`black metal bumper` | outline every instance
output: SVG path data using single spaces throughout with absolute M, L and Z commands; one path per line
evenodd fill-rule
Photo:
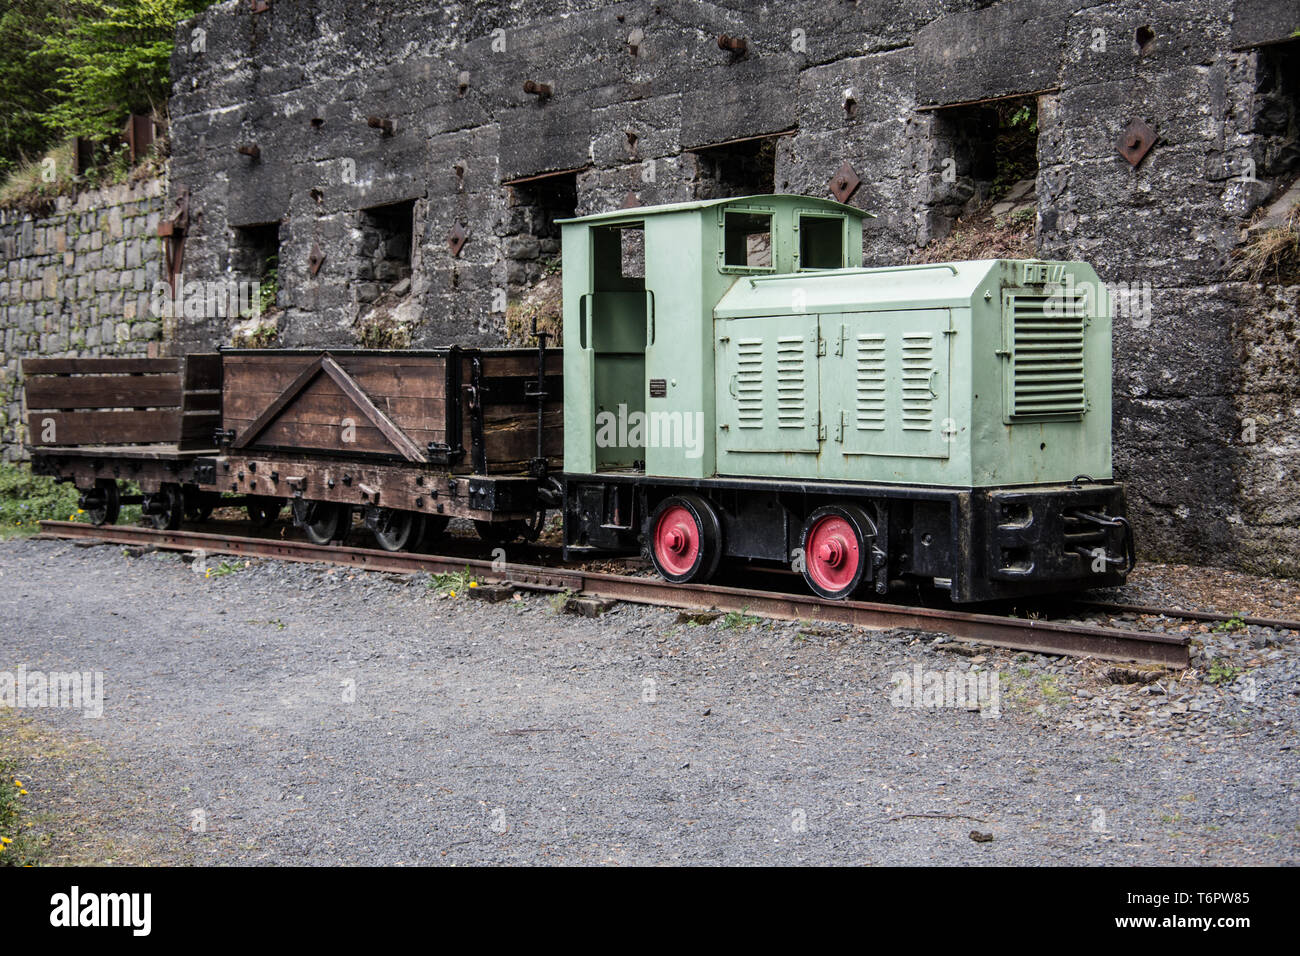
M 983 531 L 972 536 L 984 545 L 973 553 L 979 563 L 973 570 L 973 579 L 988 582 L 990 598 L 1058 589 L 1120 585 L 1133 566 L 1135 550 L 1132 530 L 1126 518 L 1125 496 L 1121 485 L 1081 482 L 1077 484 L 1030 488 L 977 491 L 972 496 L 973 523 Z

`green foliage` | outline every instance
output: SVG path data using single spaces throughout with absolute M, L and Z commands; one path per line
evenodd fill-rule
M 20 814 L 21 801 L 27 795 L 20 779 L 16 775 L 16 766 L 12 760 L 0 757 L 0 866 L 22 866 L 34 862 L 39 846 L 38 842 L 28 838 L 23 829 Z
M 105 142 L 120 133 L 129 112 L 163 111 L 170 89 L 170 62 L 178 21 L 197 14 L 214 0 L 0 0 L 0 176 L 39 158 L 54 144 L 77 135 Z
M 66 19 L 68 4 L 65 0 L 0 0 L 0 176 L 9 173 L 27 160 L 38 158 L 60 137 L 41 122 L 41 116 L 56 104 L 58 95 L 49 89 L 49 80 L 59 62 L 45 48 L 44 39 L 52 24 Z
M 192 16 L 208 4 L 199 0 L 74 0 L 68 5 L 73 15 L 73 22 L 43 38 L 43 51 L 55 64 L 57 102 L 42 114 L 42 122 L 63 134 L 101 139 L 118 133 L 127 114 L 151 111 L 164 106 L 170 90 L 170 63 L 177 21 Z
M 34 475 L 26 464 L 4 463 L 0 465 L 0 536 L 37 532 L 40 520 L 68 520 L 77 513 L 78 491 L 70 484 L 59 484 L 52 478 Z
M 748 614 L 743 611 L 732 611 L 723 616 L 721 623 L 721 627 L 725 629 L 750 629 L 760 623 L 760 618 L 753 615 Z
M 1220 622 L 1216 624 L 1214 630 L 1221 632 L 1229 632 L 1246 629 L 1246 625 L 1243 612 L 1236 612 L 1225 621 Z
M 272 255 L 266 261 L 259 288 L 260 306 L 262 312 L 267 312 L 276 305 L 279 291 L 278 272 L 278 257 Z
M 1216 659 L 1211 664 L 1204 681 L 1209 684 L 1230 684 L 1244 671 L 1241 667 L 1222 660 Z
M 1006 193 L 1016 182 L 1034 176 L 1037 169 L 1037 142 L 1038 128 L 1037 101 L 1033 96 L 997 102 L 991 107 L 996 115 L 996 137 L 993 146 L 996 173 L 993 185 L 993 196 L 997 197 Z

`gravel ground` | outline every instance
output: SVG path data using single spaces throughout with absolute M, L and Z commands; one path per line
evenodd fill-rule
M 680 623 L 676 612 L 621 604 L 596 620 L 558 613 L 541 595 L 492 604 L 447 594 L 457 583 L 276 562 L 210 561 L 206 575 L 178 555 L 17 539 L 0 546 L 0 670 L 102 670 L 106 697 L 102 720 L 56 707 L 0 712 L 0 747 L 20 758 L 35 828 L 49 832 L 49 861 L 351 864 L 505 863 L 1234 864 L 1300 862 L 1296 697 L 1300 684 L 1300 641 L 1294 633 L 1194 627 L 1194 666 L 1180 673 L 974 648 L 923 634 L 756 621 L 734 614 L 703 624 Z M 899 706 L 898 674 L 997 674 L 1000 707 Z M 1134 621 L 1128 625 L 1179 628 L 1183 622 Z

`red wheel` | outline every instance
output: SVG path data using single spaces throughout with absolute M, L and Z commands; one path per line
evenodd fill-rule
M 814 592 L 824 597 L 837 600 L 847 598 L 857 590 L 870 566 L 876 529 L 874 524 L 862 509 L 855 506 L 831 506 L 818 509 L 806 520 L 801 537 L 804 578 Z
M 716 571 L 721 558 L 721 526 L 716 512 L 708 502 L 694 494 L 668 497 L 657 508 L 650 522 L 650 551 L 653 564 L 661 576 L 670 581 L 680 583 L 708 581 Z

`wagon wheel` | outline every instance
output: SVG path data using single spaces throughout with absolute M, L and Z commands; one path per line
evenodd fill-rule
M 694 495 L 681 495 L 668 497 L 657 507 L 650 521 L 650 555 L 657 572 L 667 580 L 679 583 L 704 583 L 711 579 L 718 567 L 722 554 L 722 534 L 720 520 L 714 508 L 704 499 Z
M 82 506 L 92 524 L 99 526 L 116 524 L 120 514 L 120 495 L 117 480 L 108 478 L 96 478 L 94 488 L 84 495 Z
M 806 583 L 817 595 L 835 600 L 848 598 L 861 586 L 872 561 L 872 550 L 876 536 L 876 527 L 863 509 L 852 505 L 822 507 L 813 512 L 804 524 L 800 544 L 803 556 L 802 571 Z
M 313 502 L 308 505 L 303 528 L 309 540 L 317 544 L 326 545 L 336 541 L 341 542 L 347 535 L 351 527 L 352 509 L 350 505 L 328 502 Z
M 516 519 L 500 522 L 494 522 L 475 519 L 474 524 L 477 534 L 483 541 L 494 544 L 507 544 L 527 535 L 529 529 L 526 521 Z
M 255 527 L 262 528 L 270 526 L 278 518 L 283 504 L 279 499 L 268 496 L 251 496 L 245 506 L 250 521 Z
M 181 526 L 185 511 L 184 495 L 180 485 L 173 483 L 164 483 L 158 492 L 144 496 L 145 511 L 154 527 L 159 530 L 178 530 Z
M 388 551 L 399 551 L 414 547 L 421 541 L 424 533 L 424 516 L 411 511 L 383 508 L 374 517 L 373 535 L 380 547 Z
M 192 486 L 184 487 L 185 519 L 191 522 L 207 522 L 221 497 L 219 493 L 204 491 Z

